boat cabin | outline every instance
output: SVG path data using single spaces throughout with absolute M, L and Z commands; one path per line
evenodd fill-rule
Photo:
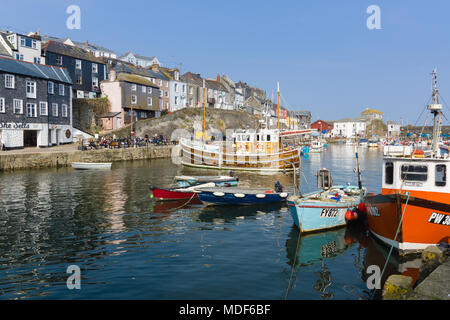
M 450 169 L 450 159 L 433 159 L 413 158 L 385 158 L 383 165 L 382 183 L 383 193 L 386 194 L 385 191 L 392 190 L 425 191 L 429 192 L 450 193 L 450 182 L 447 174 Z
M 237 132 L 233 133 L 233 137 L 236 148 L 236 154 L 267 154 L 278 153 L 280 144 L 278 131 L 272 130 L 262 130 L 257 132 Z

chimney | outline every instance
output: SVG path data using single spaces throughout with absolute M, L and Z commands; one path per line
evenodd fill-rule
M 220 76 L 218 73 L 216 80 L 218 82 L 220 82 Z
M 115 81 L 117 77 L 116 76 L 116 72 L 113 68 L 110 72 L 109 79 L 110 77 L 110 81 Z

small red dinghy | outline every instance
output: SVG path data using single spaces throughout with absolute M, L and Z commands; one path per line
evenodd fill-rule
M 152 188 L 152 196 L 158 200 L 180 200 L 185 199 L 187 200 L 192 198 L 193 199 L 198 198 L 197 194 L 195 192 L 183 191 L 180 189 L 168 189 L 156 188 Z

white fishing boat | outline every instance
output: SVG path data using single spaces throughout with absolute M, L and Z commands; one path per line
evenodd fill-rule
M 111 169 L 112 163 L 95 163 L 77 162 L 72 162 L 71 165 L 74 169 L 81 170 L 100 169 Z
M 312 143 L 311 144 L 309 152 L 312 153 L 319 153 L 324 151 L 324 147 L 321 140 L 314 140 L 310 142 Z

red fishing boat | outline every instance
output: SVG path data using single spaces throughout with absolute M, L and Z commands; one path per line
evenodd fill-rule
M 215 187 L 219 186 L 226 187 L 236 186 L 239 180 L 237 177 L 229 176 L 175 176 L 176 186 L 169 188 L 164 188 L 152 187 L 150 188 L 152 192 L 151 197 L 160 200 L 183 200 L 194 199 L 198 198 L 197 193 L 194 191 L 198 188 L 205 187 Z
M 437 72 L 433 70 L 433 101 L 427 108 L 434 116 L 433 138 L 432 149 L 423 151 L 414 151 L 411 146 L 404 146 L 404 152 L 392 154 L 387 148 L 383 159 L 382 178 L 382 193 L 378 195 L 368 195 L 364 201 L 368 211 L 367 217 L 370 230 L 375 236 L 386 244 L 395 248 L 402 254 L 420 251 L 431 245 L 450 245 L 450 182 L 446 173 L 450 167 L 450 159 L 448 155 L 439 153 L 439 142 L 442 111 L 442 107 L 439 103 L 437 85 Z

